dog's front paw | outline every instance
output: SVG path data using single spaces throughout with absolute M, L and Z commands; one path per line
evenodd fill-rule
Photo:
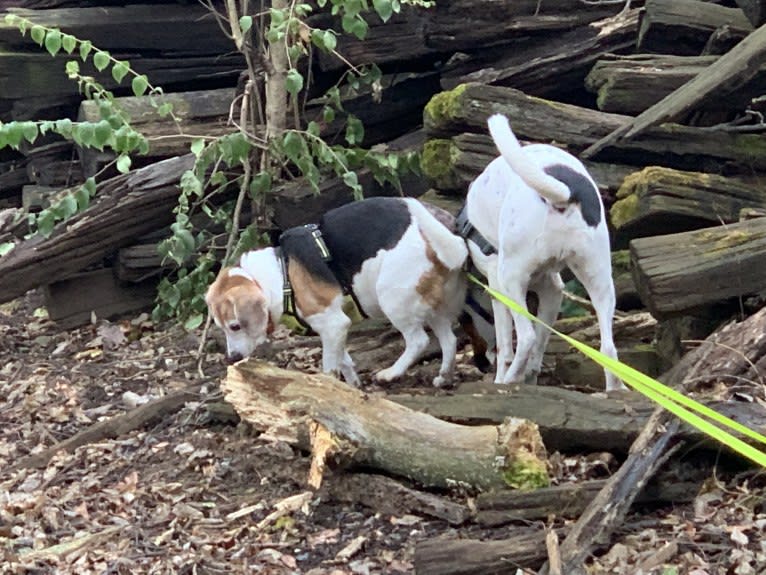
M 440 374 L 433 378 L 432 382 L 435 388 L 439 388 L 451 386 L 453 382 L 452 374 Z
M 391 382 L 399 378 L 402 375 L 396 370 L 390 367 L 379 371 L 374 375 L 374 380 L 378 382 L 385 383 Z

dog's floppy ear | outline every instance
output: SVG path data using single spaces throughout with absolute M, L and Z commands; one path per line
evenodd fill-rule
M 269 328 L 270 319 L 265 298 L 260 290 L 255 289 L 244 298 L 236 298 L 232 300 L 237 318 L 242 325 L 246 326 L 246 329 L 252 333 L 253 330 L 260 332 L 270 333 Z

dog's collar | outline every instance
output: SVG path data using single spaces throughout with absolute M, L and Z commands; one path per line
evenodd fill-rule
M 469 220 L 467 212 L 467 204 L 464 204 L 457 216 L 455 222 L 457 233 L 466 240 L 471 240 L 476 244 L 484 255 L 490 255 L 496 253 L 496 248 L 473 226 Z

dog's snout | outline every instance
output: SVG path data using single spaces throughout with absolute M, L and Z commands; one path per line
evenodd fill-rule
M 227 359 L 228 363 L 232 364 L 237 362 L 243 359 L 243 355 L 241 353 L 237 352 L 233 352 L 227 356 Z

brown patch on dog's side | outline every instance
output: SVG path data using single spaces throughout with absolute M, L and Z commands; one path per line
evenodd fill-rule
M 307 317 L 323 311 L 329 307 L 334 299 L 343 293 L 339 285 L 329 283 L 315 277 L 299 262 L 291 259 L 288 264 L 288 276 L 293 289 L 296 306 L 303 316 Z
M 438 258 L 431 246 L 426 239 L 426 257 L 432 263 L 432 267 L 421 276 L 416 287 L 417 292 L 432 309 L 438 309 L 444 302 L 444 285 L 449 274 L 449 270 Z

